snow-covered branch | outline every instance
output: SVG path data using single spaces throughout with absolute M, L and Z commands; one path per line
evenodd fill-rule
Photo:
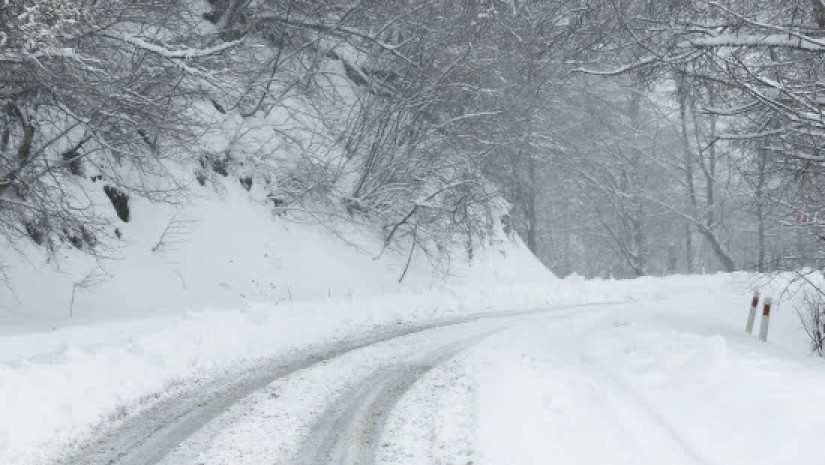
M 142 37 L 125 34 L 105 34 L 105 37 L 125 42 L 138 48 L 158 55 L 171 60 L 184 60 L 207 57 L 217 55 L 242 44 L 242 40 L 223 42 L 217 45 L 202 48 L 194 47 L 183 49 L 178 49 L 169 47 L 164 44 L 159 44 Z

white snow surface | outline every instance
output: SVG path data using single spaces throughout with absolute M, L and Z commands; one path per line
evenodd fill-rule
M 198 312 L 206 308 L 248 309 L 259 305 L 322 299 L 337 300 L 466 285 L 476 286 L 522 282 L 527 275 L 533 279 L 552 279 L 551 275 L 524 247 L 508 239 L 500 239 L 468 264 L 465 252 L 457 251 L 450 260 L 447 277 L 435 272 L 423 253 L 415 255 L 402 285 L 398 283 L 407 259 L 408 250 L 382 250 L 381 236 L 367 225 L 361 228 L 318 215 L 313 218 L 293 215 L 288 219 L 273 215 L 262 191 L 245 192 L 237 183 L 227 181 L 220 196 L 210 188 L 196 188 L 192 201 L 181 205 L 153 204 L 139 198 L 131 198 L 132 220 L 119 226 L 124 239 L 100 258 L 86 256 L 71 249 L 60 249 L 53 258 L 36 248 L 25 248 L 26 255 L 3 254 L 2 270 L 10 281 L 0 288 L 0 333 L 70 326 L 107 320 Z M 174 219 L 174 223 L 158 248 L 159 239 Z M 109 201 L 98 193 L 102 203 Z
M 456 340 L 483 335 L 480 343 L 424 373 L 394 407 L 376 450 L 376 463 L 381 465 L 446 464 L 535 464 L 558 463 L 594 464 L 789 464 L 820 457 L 819 444 L 825 421 L 817 408 L 825 372 L 822 361 L 796 354 L 779 344 L 763 344 L 741 330 L 732 311 L 709 318 L 682 305 L 685 294 L 674 298 L 566 308 L 540 314 L 475 322 L 406 336 L 355 351 L 295 373 L 246 398 L 177 449 L 162 464 L 255 465 L 293 462 L 304 440 L 325 412 L 352 396 L 351 391 L 386 367 L 414 365 L 428 359 L 427 352 Z M 691 280 L 713 290 L 712 283 L 722 284 L 716 292 L 732 284 L 728 275 Z M 687 278 L 648 280 L 662 288 L 677 288 L 673 281 L 691 281 Z M 719 302 L 720 292 L 692 295 L 699 302 Z
M 682 464 L 771 465 L 803 463 L 822 459 L 821 440 L 825 421 L 816 405 L 823 401 L 821 387 L 825 377 L 822 361 L 795 357 L 772 345 L 759 343 L 736 328 L 708 321 L 700 315 L 686 315 L 655 304 L 633 304 L 599 315 L 562 322 L 549 321 L 543 325 L 521 325 L 469 355 L 468 364 L 473 367 L 478 409 L 473 463 L 490 464 L 516 463 L 525 465 L 553 463 L 600 464 Z
M 380 239 L 358 229 L 289 222 L 268 215 L 268 207 L 240 188 L 229 186 L 223 196 L 204 194 L 176 213 L 188 221 L 179 238 L 157 251 L 150 250 L 176 209 L 168 205 L 145 205 L 132 210 L 146 217 L 122 226 L 126 244 L 99 262 L 65 251 L 56 266 L 32 258 L 5 264 L 12 283 L 0 291 L 0 367 L 0 465 L 45 464 L 102 425 L 112 425 L 166 396 L 228 369 L 298 352 L 317 345 L 367 334 L 379 327 L 421 323 L 473 313 L 552 308 L 574 304 L 630 302 L 618 306 L 582 307 L 566 318 L 532 317 L 427 373 L 403 398 L 387 425 L 388 446 L 378 458 L 383 463 L 419 463 L 424 456 L 443 463 L 651 463 L 787 464 L 824 456 L 816 446 L 825 425 L 811 405 L 819 405 L 825 367 L 807 354 L 807 343 L 794 310 L 800 296 L 782 292 L 788 279 L 744 274 L 650 278 L 622 281 L 553 278 L 518 242 L 500 240 L 468 263 L 456 253 L 446 278 L 417 257 L 402 285 L 397 281 L 406 260 L 406 250 L 380 252 Z M 327 385 L 327 391 L 300 390 L 297 384 L 283 384 L 284 392 L 306 393 L 293 406 L 321 411 L 323 400 L 342 391 L 368 369 L 400 355 L 398 351 L 369 348 L 328 365 L 327 371 L 307 375 L 308 386 Z M 769 343 L 764 344 L 743 333 L 750 293 L 755 287 L 776 299 Z M 252 444 L 243 427 L 252 434 L 260 418 L 231 414 L 222 420 L 235 427 L 215 437 L 224 444 Z M 105 269 L 105 278 L 78 288 L 77 281 Z M 216 463 L 248 463 L 218 460 L 216 455 L 199 459 Z M 73 318 L 67 317 L 74 290 Z M 233 449 L 218 447 L 227 458 Z

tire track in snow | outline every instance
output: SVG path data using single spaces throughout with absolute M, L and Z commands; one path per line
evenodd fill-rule
M 713 465 L 696 448 L 692 446 L 662 414 L 649 402 L 611 372 L 607 367 L 587 356 L 581 356 L 581 375 L 588 378 L 597 394 L 617 418 L 617 420 L 623 423 L 644 452 L 656 454 L 657 448 L 663 456 L 676 451 L 686 460 L 681 461 L 696 465 Z M 660 463 L 658 459 L 650 463 Z
M 295 465 L 373 465 L 375 461 L 375 454 L 388 418 L 403 395 L 423 376 L 432 369 L 491 334 L 490 332 L 438 348 L 425 356 L 426 363 L 416 364 L 397 364 L 379 369 L 334 403 L 319 420 L 297 454 Z

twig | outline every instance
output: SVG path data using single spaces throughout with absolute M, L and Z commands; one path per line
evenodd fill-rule
M 401 283 L 405 277 L 409 268 L 417 242 L 417 226 L 413 233 L 412 243 L 409 254 L 407 259 L 406 264 L 402 273 L 398 280 L 398 283 Z

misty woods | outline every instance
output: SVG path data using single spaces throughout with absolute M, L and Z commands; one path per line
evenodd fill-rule
M 496 238 L 498 228 L 517 236 L 555 273 L 624 277 L 681 272 L 782 269 L 821 265 L 822 143 L 825 134 L 822 89 L 825 11 L 820 0 L 710 1 L 488 1 L 195 0 L 163 2 L 68 0 L 30 1 L 8 0 L 0 4 L 0 232 L 12 245 L 31 240 L 50 250 L 70 246 L 91 253 L 118 237 L 117 222 L 128 221 L 128 198 L 139 196 L 162 202 L 178 202 L 190 189 L 219 188 L 221 178 L 266 190 L 274 210 L 286 218 L 304 211 L 373 225 L 381 230 L 387 248 L 417 248 L 438 264 L 457 249 L 468 255 Z

